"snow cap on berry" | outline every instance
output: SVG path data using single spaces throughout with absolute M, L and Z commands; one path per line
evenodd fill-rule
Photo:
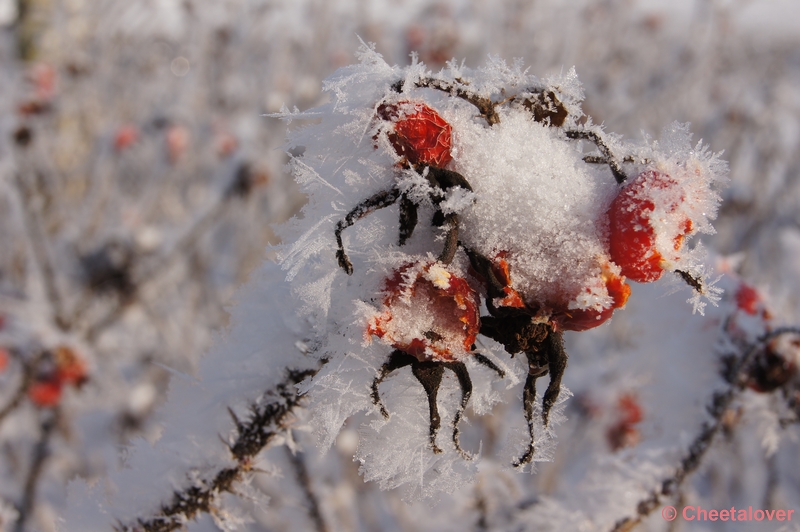
M 366 334 L 377 336 L 384 343 L 422 360 L 454 360 L 464 357 L 471 351 L 479 330 L 478 296 L 465 279 L 439 262 L 422 260 L 399 267 L 385 282 L 385 296 L 382 311 L 370 318 Z
M 461 212 L 462 230 L 459 236 L 465 246 L 489 258 L 504 251 L 513 279 L 512 286 L 528 305 L 552 305 L 585 308 L 595 305 L 597 301 L 577 301 L 588 286 L 601 285 L 601 264 L 608 261 L 604 237 L 604 211 L 616 191 L 616 183 L 606 171 L 588 165 L 582 161 L 582 154 L 562 138 L 558 130 L 538 122 L 521 110 L 501 112 L 501 121 L 490 128 L 472 119 L 471 111 L 450 120 L 454 129 L 454 167 L 471 183 L 476 200 Z M 598 296 L 607 299 L 608 295 L 601 286 Z
M 721 198 L 717 191 L 727 183 L 727 164 L 700 142 L 693 146 L 688 124 L 674 123 L 663 130 L 661 142 L 653 142 L 641 153 L 650 161 L 640 175 L 653 176 L 644 183 L 643 193 L 655 206 L 648 220 L 655 233 L 655 247 L 664 257 L 664 269 L 691 269 L 699 262 L 699 257 L 692 256 L 683 238 L 699 233 L 712 234 L 716 232 L 709 222 L 716 218 Z

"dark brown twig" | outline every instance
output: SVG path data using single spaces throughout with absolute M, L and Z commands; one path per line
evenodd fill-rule
M 627 176 L 614 156 L 611 150 L 597 131 L 590 129 L 577 129 L 564 131 L 567 137 L 574 140 L 589 140 L 595 144 L 602 154 L 601 158 L 588 162 L 603 162 L 608 164 L 614 177 L 618 184 L 622 184 L 627 180 Z
M 486 98 L 478 96 L 471 91 L 467 89 L 467 83 L 459 80 L 452 82 L 442 80 L 434 78 L 422 78 L 416 82 L 416 86 L 420 88 L 430 88 L 442 91 L 454 96 L 462 99 L 470 103 L 476 107 L 481 115 L 490 126 L 500 122 L 500 117 L 496 110 L 497 102 L 493 102 L 490 98 Z
M 56 408 L 51 412 L 41 412 L 45 417 L 41 424 L 41 433 L 38 441 L 33 450 L 33 455 L 29 472 L 25 482 L 22 500 L 19 506 L 19 516 L 15 526 L 15 532 L 24 532 L 26 523 L 35 508 L 37 487 L 43 470 L 45 462 L 49 455 L 49 444 L 55 428 L 57 426 L 60 415 L 60 411 Z

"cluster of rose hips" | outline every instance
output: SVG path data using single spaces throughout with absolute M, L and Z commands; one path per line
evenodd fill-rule
M 445 367 L 457 375 L 462 391 L 461 407 L 455 415 L 453 441 L 456 449 L 466 456 L 459 446 L 457 425 L 471 393 L 472 385 L 462 359 L 471 355 L 503 376 L 503 372 L 475 350 L 478 333 L 500 342 L 509 354 L 525 352 L 529 368 L 523 398 L 531 439 L 530 447 L 515 465 L 529 463 L 533 458 L 533 407 L 536 379 L 550 372 L 551 380 L 543 398 L 543 419 L 546 426 L 549 412 L 558 395 L 567 357 L 562 340 L 563 331 L 583 331 L 604 324 L 617 308 L 623 308 L 631 292 L 626 279 L 647 283 L 658 279 L 668 270 L 677 272 L 699 290 L 699 281 L 678 270 L 685 237 L 696 229 L 686 207 L 692 193 L 677 177 L 651 163 L 620 189 L 600 224 L 609 227 L 606 256 L 598 258 L 599 276 L 588 281 L 584 294 L 566 294 L 552 301 L 527 297 L 516 282 L 510 252 L 499 248 L 490 256 L 484 256 L 460 242 L 458 214 L 441 210 L 440 204 L 449 190 L 459 187 L 471 192 L 473 188 L 462 175 L 448 167 L 452 161 L 453 127 L 435 110 L 419 99 L 382 102 L 376 109 L 377 137 L 383 133 L 395 154 L 397 169 L 412 170 L 429 180 L 434 211 L 432 225 L 446 228 L 444 249 L 436 259 L 429 257 L 412 260 L 395 269 L 384 282 L 383 308 L 370 319 L 366 331 L 367 338 L 374 336 L 394 350 L 372 384 L 372 399 L 386 417 L 388 413 L 380 402 L 378 386 L 390 372 L 409 365 L 429 397 L 431 446 L 437 452 L 436 436 L 440 421 L 435 399 Z M 343 246 L 341 232 L 372 211 L 400 202 L 400 246 L 409 239 L 417 223 L 417 204 L 406 192 L 395 186 L 360 203 L 336 226 L 338 264 L 350 275 L 354 272 Z M 557 128 L 563 124 L 566 111 L 553 91 L 523 104 L 535 120 Z M 491 102 L 485 105 L 473 99 L 490 126 L 500 120 Z M 452 263 L 459 248 L 469 257 L 470 268 L 465 272 Z M 566 131 L 567 138 L 601 141 L 596 132 Z M 603 293 L 605 304 L 575 305 L 577 299 L 589 301 Z M 626 178 L 616 164 L 606 159 L 620 185 Z M 490 316 L 480 316 L 482 297 Z M 631 428 L 637 421 L 628 418 L 623 428 Z
M 52 111 L 58 95 L 59 78 L 57 70 L 51 65 L 44 63 L 39 63 L 32 66 L 26 74 L 27 92 L 17 108 L 18 115 L 22 118 L 28 118 Z M 190 146 L 191 136 L 188 128 L 179 124 L 167 124 L 164 136 L 164 143 L 170 164 L 175 165 L 182 161 Z M 112 144 L 116 153 L 123 153 L 139 142 L 143 133 L 140 127 L 131 123 L 119 125 L 113 134 Z M 224 159 L 232 155 L 238 148 L 239 142 L 235 135 L 225 127 L 218 125 L 214 129 L 214 149 L 219 159 Z M 29 128 L 22 126 L 16 133 L 17 140 L 22 144 L 29 142 L 31 133 Z
M 601 278 L 613 303 L 606 308 L 570 309 L 565 301 L 526 301 L 515 288 L 506 252 L 500 251 L 490 259 L 492 272 L 502 285 L 505 297 L 493 301 L 494 306 L 514 308 L 529 307 L 533 316 L 546 307 L 552 327 L 562 330 L 581 331 L 596 327 L 607 321 L 616 309 L 624 307 L 631 290 L 625 279 L 641 282 L 657 281 L 664 272 L 674 270 L 686 236 L 692 233 L 694 223 L 682 213 L 679 221 L 658 219 L 665 214 L 674 216 L 686 196 L 678 181 L 659 169 L 649 168 L 639 174 L 620 190 L 607 212 L 610 231 L 608 255 L 610 260 L 603 264 Z M 460 277 L 445 264 L 424 260 L 415 264 L 407 264 L 395 271 L 385 283 L 386 297 L 382 313 L 371 322 L 368 331 L 396 349 L 400 349 L 421 359 L 454 359 L 469 353 L 480 323 L 478 291 L 485 292 L 485 280 L 480 273 L 472 270 L 469 279 Z M 444 168 L 451 162 L 452 128 L 437 112 L 422 101 L 402 101 L 396 104 L 381 104 L 377 109 L 378 117 L 392 125 L 387 138 L 404 165 Z M 464 339 L 443 350 L 438 341 L 422 334 L 412 338 L 401 332 L 405 308 L 443 307 L 454 304 L 460 317 L 456 320 L 437 320 L 435 337 L 460 336 Z M 409 275 L 411 271 L 426 272 L 439 271 L 439 277 L 448 276 L 448 283 L 432 281 L 429 274 Z

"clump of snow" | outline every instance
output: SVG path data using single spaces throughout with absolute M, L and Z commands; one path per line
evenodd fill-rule
M 488 257 L 505 251 L 515 288 L 528 303 L 565 305 L 572 301 L 599 275 L 607 253 L 604 248 L 601 220 L 617 189 L 616 183 L 605 168 L 592 167 L 582 162 L 582 153 L 559 137 L 559 130 L 534 121 L 530 114 L 511 109 L 502 114 L 500 123 L 490 128 L 472 119 L 473 111 L 467 108 L 462 114 L 453 117 L 457 151 L 454 168 L 465 176 L 475 191 L 476 201 L 462 212 L 463 230 L 460 236 L 464 244 Z M 582 301 L 577 308 L 587 308 L 591 303 Z

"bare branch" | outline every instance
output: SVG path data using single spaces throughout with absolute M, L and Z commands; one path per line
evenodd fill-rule
M 598 131 L 590 129 L 565 130 L 566 137 L 575 140 L 591 140 L 598 148 L 602 155 L 602 159 L 586 162 L 597 162 L 602 161 L 608 164 L 618 184 L 622 184 L 627 180 L 627 176 L 622 169 L 620 164 L 616 159 L 611 150 L 602 138 Z
M 308 511 L 310 517 L 314 522 L 317 532 L 327 532 L 328 528 L 322 514 L 318 499 L 312 488 L 310 476 L 301 452 L 294 453 L 287 448 L 287 452 L 290 462 L 295 470 L 297 480 L 302 489 L 309 504 Z
M 24 532 L 26 523 L 35 509 L 37 488 L 43 471 L 45 462 L 49 455 L 49 445 L 54 430 L 58 423 L 60 416 L 60 410 L 56 408 L 49 412 L 43 411 L 44 420 L 40 423 L 40 437 L 34 449 L 30 468 L 24 486 L 23 497 L 18 509 L 19 516 L 15 526 L 15 532 Z
M 460 80 L 455 80 L 455 82 L 450 82 L 434 78 L 421 78 L 415 85 L 420 88 L 431 88 L 445 92 L 455 97 L 461 98 L 475 106 L 486 121 L 491 125 L 496 124 L 500 122 L 500 118 L 496 110 L 497 102 L 493 102 L 490 98 L 479 97 L 467 88 L 468 83 Z M 401 83 L 400 88 L 403 88 Z

